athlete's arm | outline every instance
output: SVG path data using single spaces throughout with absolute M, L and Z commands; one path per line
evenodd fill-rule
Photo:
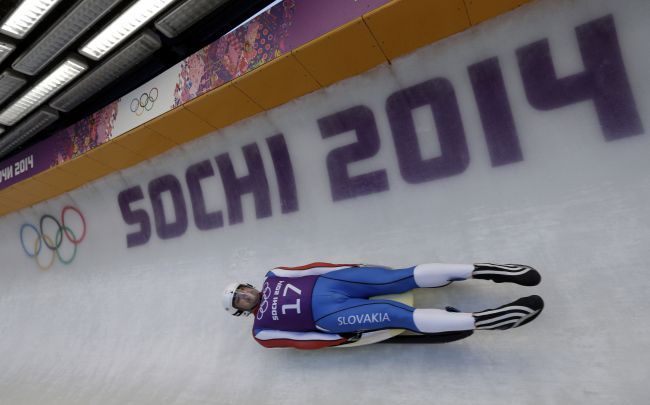
M 341 345 L 347 343 L 351 343 L 359 339 L 358 335 L 351 336 L 347 337 L 337 334 L 314 332 L 296 332 L 276 330 L 261 329 L 253 331 L 254 338 L 258 343 L 267 348 L 293 348 L 307 350 L 312 350 Z
M 267 277 L 271 276 L 284 277 L 298 277 L 324 274 L 333 271 L 353 267 L 358 267 L 362 265 L 358 264 L 337 264 L 322 262 L 314 262 L 306 265 L 295 267 L 278 267 L 271 270 L 267 275 Z

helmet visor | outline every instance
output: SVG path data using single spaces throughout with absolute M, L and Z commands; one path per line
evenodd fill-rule
M 249 311 L 254 308 L 257 304 L 259 300 L 259 292 L 255 288 L 248 286 L 244 285 L 240 285 L 236 290 L 233 297 L 233 306 L 238 309 L 245 311 Z

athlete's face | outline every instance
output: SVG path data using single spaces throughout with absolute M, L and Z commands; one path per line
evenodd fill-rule
M 253 288 L 246 286 L 240 286 L 235 293 L 235 297 L 233 301 L 233 306 L 238 309 L 246 311 L 249 311 L 255 307 L 258 303 L 260 299 L 260 292 Z

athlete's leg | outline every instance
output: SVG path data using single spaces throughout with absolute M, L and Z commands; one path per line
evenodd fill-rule
M 470 278 L 474 267 L 470 264 L 444 264 L 430 263 L 402 269 L 390 269 L 375 267 L 355 267 L 335 271 L 321 275 L 317 284 L 327 284 L 327 287 L 342 293 L 350 297 L 367 297 L 377 295 L 402 293 L 418 287 L 440 287 L 455 281 Z M 331 280 L 329 283 L 324 280 Z
M 451 312 L 434 309 L 415 309 L 413 313 L 414 323 L 420 332 L 429 334 L 450 331 L 472 330 L 476 329 L 487 330 L 505 330 L 522 326 L 534 320 L 543 311 L 544 303 L 542 298 L 536 295 L 531 295 L 494 309 L 490 309 L 474 313 Z
M 385 300 L 347 299 L 343 305 L 331 306 L 329 311 L 314 311 L 316 327 L 324 332 L 339 333 L 359 332 L 386 329 L 406 329 L 416 332 L 427 334 L 432 334 L 479 329 L 509 329 L 524 325 L 535 319 L 543 309 L 544 304 L 541 297 L 535 295 L 525 297 L 495 309 L 491 309 L 473 313 L 467 313 L 436 309 L 417 309 L 395 301 Z
M 470 330 L 474 330 L 474 318 L 471 313 L 452 312 L 436 309 L 417 309 L 394 301 L 384 300 L 348 299 L 345 306 L 329 313 L 323 314 L 319 317 L 315 317 L 315 323 L 320 330 L 332 333 L 340 333 L 366 331 L 386 329 L 406 329 L 416 332 L 428 334 L 433 334 L 445 332 Z

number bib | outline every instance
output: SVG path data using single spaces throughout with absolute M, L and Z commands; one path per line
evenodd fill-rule
M 255 315 L 254 329 L 268 329 L 288 331 L 316 331 L 312 311 L 312 293 L 316 280 L 320 276 L 304 276 L 295 278 L 281 277 L 270 277 L 265 280 L 262 290 L 262 298 L 258 309 Z

